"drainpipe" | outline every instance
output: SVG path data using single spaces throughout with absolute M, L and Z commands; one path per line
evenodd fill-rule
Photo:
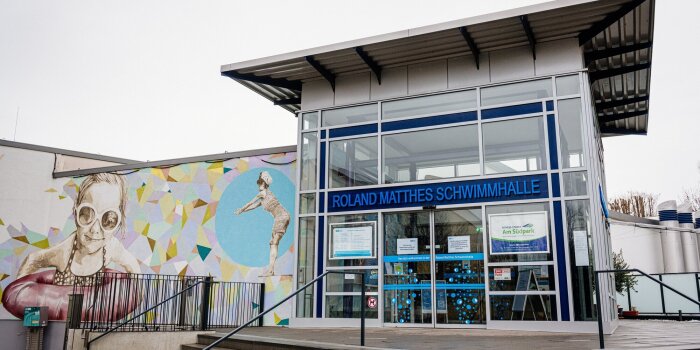
M 693 216 L 690 203 L 682 203 L 678 208 L 678 216 L 679 228 L 687 229 L 689 230 L 681 232 L 681 239 L 683 254 L 685 268 L 685 272 L 697 272 L 699 269 L 697 246 L 697 241 L 696 234 L 692 231 L 695 227 L 693 221 Z
M 675 200 L 659 203 L 658 208 L 660 225 L 667 227 L 661 231 L 662 249 L 663 253 L 664 269 L 664 273 L 677 273 L 684 272 L 685 270 L 680 233 L 677 229 L 679 224 L 678 223 L 677 205 Z

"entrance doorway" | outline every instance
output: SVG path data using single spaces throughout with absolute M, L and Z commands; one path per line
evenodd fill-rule
M 384 228 L 383 287 L 384 309 L 384 322 L 390 324 L 404 324 L 414 326 L 439 327 L 443 325 L 482 325 L 486 324 L 484 255 L 482 215 L 480 208 L 464 208 L 466 209 L 430 210 L 411 212 L 385 213 L 383 217 Z

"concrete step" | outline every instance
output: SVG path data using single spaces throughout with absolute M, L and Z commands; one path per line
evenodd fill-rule
M 348 345 L 328 343 L 305 340 L 300 340 L 276 338 L 247 335 L 235 335 L 219 344 L 213 349 L 222 350 L 228 349 L 241 350 L 275 350 L 279 349 L 286 350 L 394 350 L 394 349 L 370 347 L 363 347 L 356 345 Z M 212 343 L 225 334 L 219 333 L 217 334 L 206 334 L 198 335 L 198 344 L 192 344 L 182 345 L 180 350 L 200 350 Z

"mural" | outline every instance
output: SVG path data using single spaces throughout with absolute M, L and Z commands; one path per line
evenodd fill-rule
M 104 270 L 140 273 L 211 276 L 220 281 L 266 282 L 266 303 L 272 304 L 291 292 L 294 251 L 290 213 L 294 212 L 294 195 L 295 153 L 285 153 L 220 161 L 192 163 L 157 168 L 147 168 L 125 174 L 102 173 L 74 179 L 55 179 L 53 187 L 30 189 L 43 192 L 51 210 L 66 210 L 65 201 L 72 201 L 72 209 L 65 212 L 62 220 L 49 223 L 50 227 L 30 222 L 18 222 L 6 213 L 0 213 L 0 232 L 6 230 L 6 240 L 0 242 L 0 291 L 2 298 L 0 317 L 21 317 L 24 305 L 49 305 L 51 319 L 65 319 L 67 296 L 72 290 L 72 284 L 89 284 L 89 276 Z M 266 324 L 287 324 L 290 310 L 289 304 L 265 320 Z

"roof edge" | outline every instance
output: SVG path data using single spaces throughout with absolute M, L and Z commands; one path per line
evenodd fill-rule
M 170 159 L 157 161 L 141 162 L 130 164 L 67 171 L 53 173 L 53 178 L 76 177 L 99 173 L 124 171 L 137 170 L 147 168 L 165 166 L 173 166 L 182 164 L 208 161 L 223 160 L 280 153 L 297 152 L 297 145 L 284 146 L 235 152 L 228 152 L 216 154 Z
M 413 28 L 367 37 L 326 45 L 269 56 L 222 65 L 219 70 L 223 72 L 241 69 L 293 59 L 337 50 L 348 49 L 380 42 L 416 36 L 465 26 L 483 23 L 517 16 L 527 14 L 540 12 L 598 1 L 599 0 L 555 0 L 547 2 L 510 9 L 446 22 Z
M 0 146 L 24 149 L 48 153 L 52 153 L 95 160 L 127 164 L 134 164 L 142 162 L 142 161 L 102 155 L 77 151 L 32 144 L 19 142 L 0 139 Z

